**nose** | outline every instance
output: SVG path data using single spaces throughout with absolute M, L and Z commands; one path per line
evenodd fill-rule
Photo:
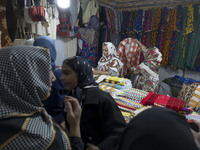
M 63 82 L 64 78 L 63 75 L 62 74 L 60 78 Z
M 51 82 L 53 82 L 57 79 L 56 78 L 53 72 L 51 70 Z

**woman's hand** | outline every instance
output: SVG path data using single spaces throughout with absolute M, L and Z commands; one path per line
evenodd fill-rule
M 65 106 L 66 106 L 67 114 L 66 118 L 69 124 L 70 128 L 70 136 L 79 137 L 80 137 L 80 125 L 81 111 L 82 113 L 81 107 L 78 101 L 78 100 L 73 97 L 69 96 L 66 96 L 64 100 Z
M 141 48 L 142 49 L 146 48 L 145 47 L 142 43 L 137 40 L 139 39 L 133 39 L 134 42 L 138 44 Z
M 90 143 L 87 143 L 86 146 L 87 146 L 86 150 L 100 150 L 98 147 Z

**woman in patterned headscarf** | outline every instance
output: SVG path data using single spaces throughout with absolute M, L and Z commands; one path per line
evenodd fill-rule
M 162 55 L 156 47 L 148 48 L 146 47 L 140 42 L 136 39 L 134 39 L 134 42 L 138 44 L 138 45 L 141 49 L 141 53 L 142 52 L 144 56 L 144 60 L 138 65 L 134 67 L 131 68 L 131 72 L 136 76 L 134 80 L 132 80 L 133 86 L 134 87 L 148 92 L 152 91 L 157 92 L 158 90 L 159 79 L 159 75 L 158 73 L 162 59 Z
M 97 69 L 93 70 L 94 74 L 103 74 L 108 75 L 108 74 L 112 76 L 121 76 L 123 71 L 122 72 L 123 66 L 123 64 L 119 59 L 116 52 L 116 49 L 113 43 L 109 42 L 105 42 L 102 44 L 103 50 L 103 55 L 98 62 L 98 64 Z
M 93 73 L 92 68 L 88 61 L 82 57 L 75 56 L 75 57 L 68 58 L 63 62 L 62 69 L 62 75 L 61 79 L 62 79 L 68 91 L 74 91 L 72 95 L 78 98 L 79 102 L 82 107 L 81 124 L 81 137 L 87 148 L 87 150 L 114 150 L 117 143 L 118 136 L 121 131 L 126 127 L 126 123 L 120 111 L 113 98 L 107 93 L 99 89 L 98 85 L 95 81 L 93 77 Z
M 0 137 L 0 149 L 48 149 L 48 150 L 55 149 L 59 149 L 66 150 L 71 149 L 69 139 L 63 130 L 57 125 L 53 122 L 51 117 L 47 113 L 43 107 L 42 100 L 45 100 L 50 94 L 52 82 L 56 80 L 52 70 L 50 63 L 50 58 L 49 51 L 45 49 L 37 47 L 29 46 L 14 46 L 12 47 L 5 48 L 0 51 L 0 74 L 1 78 L 0 83 L 0 113 L 0 128 L 1 132 Z M 79 146 L 81 144 L 79 128 L 78 129 L 81 112 L 81 109 L 75 99 L 71 97 L 66 97 L 67 100 L 65 102 L 68 112 L 69 112 L 67 117 L 69 121 L 70 125 L 74 130 L 70 134 L 75 137 L 71 139 L 73 144 L 73 141 L 78 142 Z M 72 106 L 77 109 L 72 110 Z M 74 147 L 72 143 L 72 148 Z

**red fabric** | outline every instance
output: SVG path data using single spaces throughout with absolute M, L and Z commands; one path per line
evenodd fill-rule
M 168 108 L 173 110 L 178 111 L 183 110 L 183 109 L 185 102 L 185 101 L 180 99 L 164 95 L 158 94 L 151 92 L 140 102 L 140 103 L 144 105 L 150 105 L 162 107 Z

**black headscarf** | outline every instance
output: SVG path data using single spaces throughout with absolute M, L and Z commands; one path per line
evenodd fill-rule
M 174 111 L 164 108 L 160 108 L 154 107 L 156 108 L 151 108 L 146 110 L 138 115 L 134 118 L 132 120 L 127 127 L 122 135 L 119 146 L 119 150 L 152 150 L 150 149 L 157 150 L 189 150 L 187 149 L 193 150 L 197 150 L 197 147 L 195 143 L 194 138 L 192 134 L 189 126 L 184 117 L 180 115 Z

